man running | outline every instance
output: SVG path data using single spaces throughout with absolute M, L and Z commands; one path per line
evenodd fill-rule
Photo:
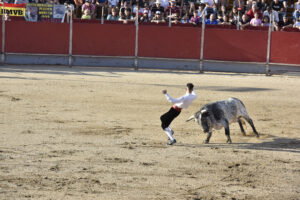
M 186 94 L 183 96 L 179 98 L 172 98 L 167 92 L 167 90 L 162 90 L 162 92 L 166 97 L 169 102 L 174 103 L 174 104 L 170 109 L 169 111 L 164 114 L 160 117 L 162 123 L 161 126 L 162 128 L 169 138 L 168 145 L 172 145 L 177 142 L 173 136 L 174 132 L 169 126 L 174 119 L 180 114 L 182 109 L 184 108 L 184 109 L 188 108 L 191 104 L 197 97 L 197 96 L 193 90 L 194 85 L 191 83 L 187 83 Z

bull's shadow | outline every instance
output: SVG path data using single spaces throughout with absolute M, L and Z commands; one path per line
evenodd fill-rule
M 272 151 L 287 152 L 300 153 L 300 139 L 290 138 L 278 137 L 274 137 L 271 141 L 267 141 L 260 143 L 234 143 L 234 140 L 232 144 L 223 143 L 219 143 L 199 144 L 176 144 L 176 146 L 182 146 L 186 147 L 188 146 L 192 147 L 217 148 L 221 148 L 240 149 L 257 150 Z
M 238 148 L 245 149 L 264 150 L 275 151 L 292 152 L 296 153 L 300 153 L 300 140 L 298 139 L 290 138 L 278 137 L 274 137 L 272 141 L 268 141 L 260 143 L 237 143 L 238 147 Z

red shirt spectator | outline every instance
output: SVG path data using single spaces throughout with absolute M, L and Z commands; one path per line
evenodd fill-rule
M 258 18 L 261 19 L 263 15 L 262 14 L 262 13 L 259 8 L 258 8 L 256 4 L 253 4 L 251 9 L 247 12 L 247 14 L 250 20 L 253 18 L 254 18 L 254 13 L 258 13 Z

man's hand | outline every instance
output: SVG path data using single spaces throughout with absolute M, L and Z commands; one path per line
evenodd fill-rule
M 165 94 L 167 93 L 167 90 L 162 90 L 162 93 Z

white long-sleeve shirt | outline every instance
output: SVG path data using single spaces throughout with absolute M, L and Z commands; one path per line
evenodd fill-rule
M 192 93 L 187 92 L 185 95 L 178 98 L 172 98 L 167 92 L 165 95 L 168 101 L 175 104 L 177 107 L 182 108 L 188 108 L 191 104 L 197 97 L 196 93 L 193 90 Z

